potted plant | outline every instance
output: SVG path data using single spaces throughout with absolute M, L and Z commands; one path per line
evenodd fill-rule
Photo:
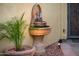
M 14 43 L 15 47 L 6 49 L 5 52 L 7 55 L 30 55 L 28 54 L 33 55 L 35 52 L 35 47 L 24 47 L 22 44 L 24 37 L 24 33 L 27 26 L 27 25 L 23 19 L 24 14 L 24 12 L 20 18 L 15 17 L 11 19 L 13 20 L 9 21 L 8 21 L 4 23 L 0 23 L 0 39 L 4 39 L 4 38 L 8 39 Z

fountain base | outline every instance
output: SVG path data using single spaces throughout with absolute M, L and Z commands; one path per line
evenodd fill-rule
M 40 55 L 38 56 L 43 55 L 45 54 L 45 47 L 43 41 L 43 37 L 45 36 L 33 36 L 34 42 L 34 46 L 36 49 L 36 54 L 34 55 Z

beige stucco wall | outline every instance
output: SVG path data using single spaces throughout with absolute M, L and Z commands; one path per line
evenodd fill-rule
M 44 20 L 50 25 L 52 29 L 50 33 L 49 35 L 48 33 L 47 37 L 46 35 L 44 39 L 45 46 L 47 46 L 57 41 L 61 38 L 66 38 L 67 36 L 67 32 L 66 34 L 67 30 L 67 4 L 51 3 L 53 4 L 49 3 L 51 4 L 40 4 L 41 8 L 42 8 L 42 12 L 43 20 Z M 11 17 L 16 16 L 20 16 L 24 11 L 25 13 L 24 19 L 28 22 L 26 23 L 30 24 L 31 16 L 31 11 L 34 4 L 0 4 L 0 22 L 1 22 L 5 21 L 10 20 Z M 1 40 L 0 43 L 0 51 L 7 47 L 14 45 L 8 40 L 6 38 L 5 40 Z M 27 27 L 26 33 L 26 37 L 23 43 L 24 44 L 28 45 L 32 45 L 33 41 L 31 37 L 30 37 L 28 33 L 28 29 Z M 65 28 L 66 31 L 63 35 L 63 30 L 62 32 L 63 28 Z
M 67 4 L 60 4 L 60 13 L 61 11 L 60 16 L 61 14 L 60 20 L 60 24 L 61 22 L 60 27 L 60 33 L 61 37 L 59 38 L 63 39 L 67 39 Z M 63 28 L 65 31 L 66 32 L 63 32 Z

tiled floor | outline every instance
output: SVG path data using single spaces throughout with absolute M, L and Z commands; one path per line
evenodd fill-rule
M 63 52 L 65 56 L 79 56 L 79 42 L 77 41 L 73 41 L 69 39 L 70 40 L 66 40 L 68 41 L 62 43 L 61 46 Z

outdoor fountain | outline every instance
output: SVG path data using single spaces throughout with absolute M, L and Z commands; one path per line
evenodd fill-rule
M 31 36 L 32 37 L 34 42 L 33 43 L 33 44 L 36 49 L 36 55 L 43 55 L 45 52 L 45 46 L 43 42 L 43 40 L 44 36 L 48 34 L 49 33 L 51 29 L 50 26 L 48 26 L 46 22 L 42 20 L 42 13 L 41 8 L 39 4 L 35 4 L 32 9 L 31 20 L 30 27 L 29 28 L 29 32 Z

